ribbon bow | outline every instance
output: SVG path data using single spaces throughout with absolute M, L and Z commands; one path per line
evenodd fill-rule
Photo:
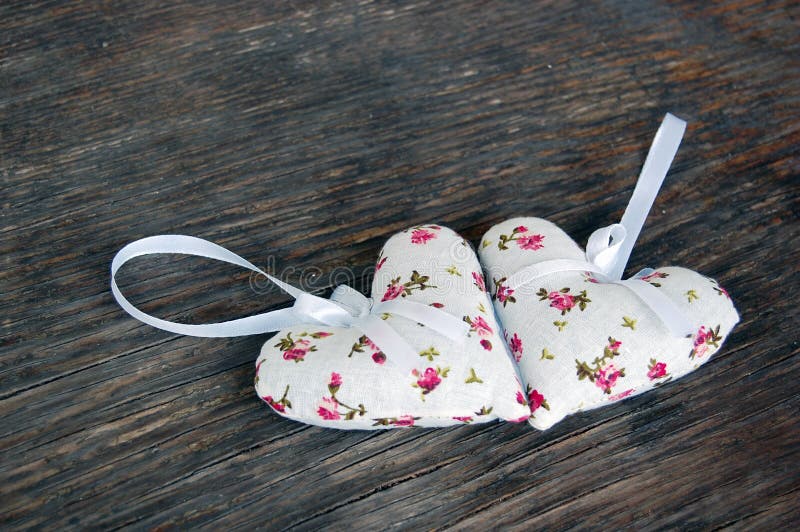
M 553 273 L 567 271 L 585 271 L 597 274 L 598 281 L 604 283 L 619 284 L 632 290 L 644 303 L 648 305 L 668 328 L 673 335 L 683 337 L 691 334 L 696 328 L 671 299 L 643 279 L 655 271 L 646 268 L 627 280 L 622 280 L 622 275 L 638 236 L 677 151 L 686 128 L 686 122 L 668 113 L 663 120 L 649 151 L 632 196 L 620 223 L 601 228 L 593 232 L 589 238 L 586 249 L 586 260 L 557 259 L 534 264 L 524 268 L 513 275 L 503 284 L 511 289 L 516 289 L 539 277 Z
M 335 289 L 330 300 L 306 292 L 269 275 L 245 259 L 214 243 L 195 237 L 180 235 L 158 235 L 137 240 L 123 247 L 113 258 L 111 266 L 111 290 L 119 305 L 133 317 L 149 325 L 174 333 L 200 337 L 231 337 L 273 332 L 301 323 L 346 328 L 353 327 L 361 331 L 387 355 L 387 359 L 405 374 L 414 369 L 418 355 L 408 344 L 381 316 L 385 314 L 399 315 L 427 326 L 457 343 L 462 343 L 469 330 L 469 325 L 444 311 L 424 304 L 405 300 L 397 301 L 374 302 L 349 286 L 341 285 Z M 137 256 L 163 253 L 186 254 L 214 259 L 240 266 L 263 275 L 295 299 L 294 306 L 225 322 L 199 325 L 181 324 L 154 317 L 138 309 L 123 296 L 115 280 L 116 273 L 125 262 Z

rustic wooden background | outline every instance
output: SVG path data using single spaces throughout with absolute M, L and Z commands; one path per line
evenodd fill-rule
M 742 0 L 703 2 L 671 0 L 512 2 L 286 2 L 4 2 L 0 10 L 0 174 L 2 178 L 2 354 L 0 358 L 0 525 L 4 528 L 347 528 L 631 527 L 754 528 L 800 523 L 800 359 L 798 353 L 800 134 L 800 3 Z M 123 244 L 143 236 L 177 231 L 210 239 L 275 269 L 319 267 L 315 288 L 329 287 L 335 267 L 366 270 L 389 234 L 414 224 L 437 220 L 475 242 L 490 225 L 514 215 L 541 215 L 557 222 L 580 241 L 621 215 L 655 130 L 667 110 L 690 121 L 687 137 L 631 260 L 631 269 L 673 262 L 718 278 L 731 291 L 744 319 L 721 352 L 692 376 L 618 405 L 571 417 L 545 433 L 511 424 L 381 432 L 340 432 L 301 425 L 272 415 L 252 391 L 253 363 L 264 337 L 214 340 L 180 337 L 139 324 L 118 308 L 107 287 L 110 258 Z M 197 259 L 137 261 L 122 272 L 126 290 L 145 309 L 172 319 L 200 322 L 242 316 L 286 304 L 285 295 L 251 291 L 246 273 Z

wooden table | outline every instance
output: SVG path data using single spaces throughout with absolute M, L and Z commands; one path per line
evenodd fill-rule
M 0 358 L 0 522 L 3 528 L 296 528 L 300 529 L 429 528 L 766 528 L 800 522 L 798 305 L 800 125 L 800 8 L 796 2 L 758 1 L 457 2 L 293 2 L 171 2 L 5 2 L 0 9 L 0 174 L 2 178 L 2 354 Z M 176 336 L 141 324 L 122 312 L 110 295 L 108 269 L 112 255 L 128 241 L 157 233 L 183 233 L 208 238 L 296 280 L 304 267 L 320 268 L 313 285 L 322 290 L 338 267 L 367 270 L 387 236 L 414 224 L 437 220 L 476 242 L 489 226 L 516 214 L 553 219 L 582 244 L 594 228 L 619 220 L 659 120 L 668 110 L 690 121 L 687 136 L 628 268 L 674 263 L 714 276 L 732 293 L 743 319 L 720 353 L 689 377 L 607 408 L 570 417 L 547 432 L 508 423 L 446 429 L 345 432 L 305 426 L 271 414 L 252 391 L 253 363 L 264 337 L 211 340 Z M 126 293 L 149 312 L 190 323 L 228 319 L 288 304 L 279 292 L 253 293 L 243 271 L 197 259 L 139 261 L 124 270 Z

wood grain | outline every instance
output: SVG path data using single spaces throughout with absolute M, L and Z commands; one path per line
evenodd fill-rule
M 293 2 L 7 2 L 0 6 L 0 173 L 2 184 L 0 303 L 3 327 L 0 361 L 0 523 L 5 529 L 330 528 L 718 528 L 762 529 L 800 524 L 798 301 L 800 182 L 800 8 L 796 2 L 755 0 L 536 2 Z M 688 134 L 631 259 L 630 269 L 678 263 L 717 278 L 733 294 L 743 320 L 716 358 L 689 377 L 614 406 L 570 417 L 547 432 L 510 424 L 372 433 L 324 430 L 287 421 L 269 413 L 252 391 L 253 361 L 264 338 L 204 339 L 177 337 L 140 324 L 119 310 L 108 289 L 108 263 L 121 245 L 146 235 L 176 232 L 210 239 L 297 281 L 314 266 L 319 274 L 302 279 L 322 293 L 334 284 L 337 269 L 352 268 L 360 290 L 382 242 L 397 230 L 431 220 L 448 225 L 474 242 L 493 224 L 516 214 L 551 218 L 579 241 L 621 215 L 656 127 L 666 110 L 689 120 Z M 123 271 L 124 290 L 146 310 L 173 319 L 198 322 L 243 316 L 286 304 L 285 295 L 251 290 L 246 273 L 200 259 L 137 261 Z

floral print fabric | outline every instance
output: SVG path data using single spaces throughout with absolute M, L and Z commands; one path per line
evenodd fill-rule
M 486 282 L 474 251 L 466 241 L 448 228 L 437 225 L 424 225 L 411 228 L 391 237 L 379 255 L 371 296 L 375 301 L 408 300 L 433 306 L 463 319 L 470 327 L 469 335 L 460 346 L 437 333 L 400 316 L 386 315 L 388 322 L 420 355 L 417 367 L 407 375 L 401 374 L 377 345 L 357 329 L 297 326 L 282 331 L 265 343 L 257 360 L 255 387 L 260 398 L 278 414 L 305 423 L 345 429 L 375 429 L 443 426 L 497 420 L 525 421 L 531 414 L 527 399 L 520 404 L 517 394 L 528 396 L 521 386 L 514 362 L 506 349 L 501 327 L 496 320 Z M 523 232 L 513 235 L 510 245 L 527 249 L 537 246 L 532 234 Z
M 526 266 L 554 259 L 585 260 L 584 251 L 557 226 L 545 220 L 534 218 L 517 218 L 496 225 L 486 233 L 479 248 L 481 261 L 490 279 L 494 304 L 512 355 L 518 363 L 528 393 L 521 392 L 518 399 L 527 403 L 532 411 L 530 422 L 535 428 L 546 429 L 571 413 L 602 406 L 648 390 L 682 376 L 705 363 L 720 346 L 739 318 L 727 292 L 714 281 L 690 270 L 674 267 L 659 268 L 642 279 L 669 296 L 699 328 L 690 338 L 675 338 L 645 304 L 626 287 L 599 283 L 589 272 L 562 272 L 549 275 L 512 290 L 502 282 Z

